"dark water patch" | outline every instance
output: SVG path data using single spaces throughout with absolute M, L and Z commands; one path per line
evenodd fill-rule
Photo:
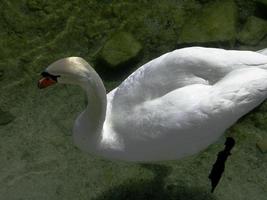
M 15 116 L 14 116 L 10 113 L 7 111 L 3 111 L 1 108 L 0 110 L 0 126 L 2 125 L 6 125 L 12 122 L 15 118 Z
M 254 14 L 255 16 L 263 19 L 267 20 L 267 5 L 260 2 L 259 1 L 256 5 L 256 8 Z
M 234 48 L 235 44 L 236 46 L 236 41 L 230 41 L 232 42 L 226 41 L 215 41 L 213 42 L 197 42 L 185 43 L 177 44 L 176 47 L 178 49 L 187 47 L 198 46 L 212 48 L 218 48 L 229 49 L 229 50 Z
M 2 69 L 0 69 L 0 80 L 3 78 L 4 74 L 4 70 Z
M 126 200 L 124 199 L 131 200 L 137 200 L 135 199 L 142 200 L 144 199 L 149 200 L 151 199 L 156 200 L 173 200 L 171 199 L 180 200 L 184 199 L 197 200 L 215 200 L 215 197 L 203 188 L 199 187 L 189 187 L 182 184 L 172 184 L 166 185 L 164 180 L 170 173 L 170 168 L 162 165 L 150 164 L 142 164 L 141 167 L 145 168 L 153 172 L 154 176 L 152 179 L 132 179 L 114 187 L 113 187 L 99 195 L 95 200 Z
M 132 72 L 136 70 L 136 68 L 134 64 L 127 64 L 122 67 L 118 69 L 113 69 L 106 67 L 104 63 L 99 61 L 96 61 L 95 64 L 95 69 L 100 76 L 104 81 L 122 81 L 130 75 L 131 73 Z

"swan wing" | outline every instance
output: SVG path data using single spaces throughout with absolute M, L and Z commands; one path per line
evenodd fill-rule
M 128 111 L 114 115 L 113 130 L 119 135 L 125 147 L 124 151 L 127 152 L 127 157 L 132 156 L 132 160 L 146 160 L 175 159 L 198 152 L 217 140 L 229 126 L 236 122 L 239 118 L 254 108 L 267 98 L 267 71 L 259 68 L 249 68 L 247 69 L 240 69 L 234 70 L 214 85 L 192 84 L 172 91 L 158 98 L 144 102 L 135 107 L 130 112 Z
M 258 67 L 267 69 L 267 56 L 256 52 L 248 51 L 237 51 L 212 48 L 194 47 L 190 47 L 177 50 L 167 53 L 143 65 L 128 77 L 117 89 L 114 95 L 114 101 L 113 109 L 117 109 L 122 108 L 124 111 L 126 105 L 131 107 L 145 101 L 154 99 L 164 95 L 173 90 L 192 84 L 202 84 L 206 85 L 215 83 L 225 76 L 228 73 L 235 69 L 253 67 Z

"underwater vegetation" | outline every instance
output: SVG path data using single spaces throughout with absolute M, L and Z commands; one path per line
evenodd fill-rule
M 39 0 L 0 0 L 0 175 L 0 200 L 59 199 L 171 199 L 225 200 L 232 199 L 267 200 L 267 194 L 267 147 L 267 104 L 264 103 L 241 119 L 225 134 L 234 138 L 237 143 L 226 165 L 224 174 L 214 193 L 210 193 L 209 173 L 218 153 L 223 147 L 224 137 L 201 153 L 182 160 L 143 165 L 108 161 L 82 152 L 72 145 L 71 130 L 74 119 L 84 108 L 84 92 L 75 86 L 60 85 L 40 93 L 36 85 L 40 74 L 47 65 L 60 58 L 71 56 L 81 56 L 93 65 L 102 78 L 108 91 L 115 87 L 133 71 L 144 63 L 162 54 L 177 48 L 195 45 L 233 49 L 248 49 L 255 50 L 267 48 L 267 0 L 228 0 L 224 1 L 198 0 L 137 0 L 133 1 L 115 0 L 78 0 L 74 1 L 58 0 L 51 1 Z

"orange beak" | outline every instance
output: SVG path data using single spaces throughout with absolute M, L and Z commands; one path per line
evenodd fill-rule
M 45 88 L 56 83 L 56 81 L 48 77 L 45 77 L 41 78 L 38 82 L 38 88 L 41 89 Z

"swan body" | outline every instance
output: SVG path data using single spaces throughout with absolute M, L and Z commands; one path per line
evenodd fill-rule
M 59 83 L 80 85 L 87 92 L 88 102 L 87 108 L 79 115 L 74 124 L 73 131 L 74 143 L 82 150 L 111 159 L 140 162 L 180 159 L 185 156 L 197 153 L 216 141 L 225 131 L 241 117 L 264 101 L 267 96 L 267 60 L 266 51 L 255 52 L 218 49 L 214 48 L 188 47 L 167 53 L 141 66 L 116 88 L 106 95 L 105 88 L 101 79 L 95 71 L 84 59 L 77 57 L 70 57 L 58 60 L 50 65 L 45 71 L 48 75 L 57 76 Z

